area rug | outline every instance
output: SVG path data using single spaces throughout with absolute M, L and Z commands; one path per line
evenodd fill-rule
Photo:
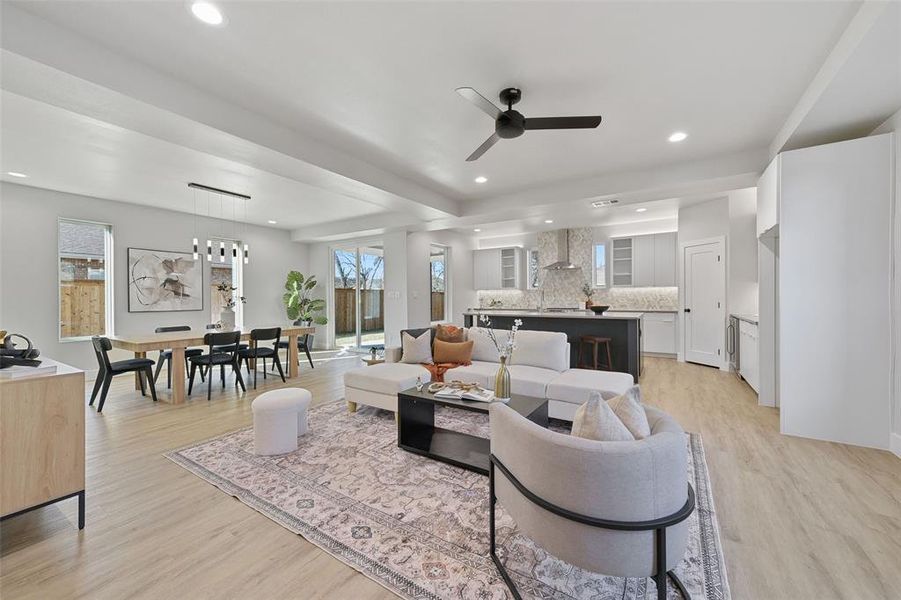
M 252 428 L 239 430 L 168 453 L 166 457 L 316 545 L 405 599 L 499 599 L 512 597 L 488 555 L 488 477 L 403 451 L 397 446 L 394 414 L 366 407 L 351 415 L 343 403 L 330 403 L 310 410 L 310 433 L 301 438 L 298 451 L 277 457 L 254 456 Z M 499 552 L 525 598 L 615 600 L 643 600 L 657 597 L 654 582 L 646 578 L 619 578 L 590 573 L 556 559 L 519 534 L 513 522 L 498 505 Z M 701 437 L 688 433 L 689 465 L 687 476 L 697 492 L 697 509 L 689 519 L 689 544 L 685 559 L 675 570 L 694 599 L 719 600 L 730 597 Z M 487 415 L 441 408 L 436 413 L 436 425 L 488 437 Z M 670 598 L 680 597 L 670 584 Z M 551 427 L 566 433 L 561 422 Z

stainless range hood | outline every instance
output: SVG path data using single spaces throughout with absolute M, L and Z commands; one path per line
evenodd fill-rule
M 569 229 L 563 229 L 555 232 L 556 237 L 557 257 L 557 261 L 545 266 L 544 269 L 552 271 L 571 270 L 581 269 L 581 267 L 575 265 L 570 261 L 569 248 Z

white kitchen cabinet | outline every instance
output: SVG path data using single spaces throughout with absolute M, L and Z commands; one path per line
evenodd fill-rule
M 756 228 L 758 237 L 777 235 L 778 229 L 773 229 L 778 226 L 780 172 L 781 154 L 775 157 L 765 170 L 758 181 L 757 190 L 757 223 Z
M 613 271 L 612 286 L 617 287 L 625 286 L 644 287 L 671 287 L 676 285 L 676 272 L 677 236 L 675 231 L 665 233 L 644 235 L 613 239 L 613 251 L 612 262 Z
M 642 320 L 642 351 L 647 353 L 676 355 L 677 351 L 676 330 L 676 313 L 644 313 Z
M 739 371 L 741 375 L 755 392 L 759 392 L 759 358 L 758 325 L 742 320 L 739 326 L 739 358 L 740 362 Z
M 659 287 L 672 287 L 676 286 L 676 266 L 677 244 L 677 232 L 654 234 L 654 281 L 653 285 Z
M 497 248 L 497 249 L 473 250 L 473 275 L 474 289 L 481 290 L 520 289 L 523 281 L 523 272 L 522 251 L 518 248 Z

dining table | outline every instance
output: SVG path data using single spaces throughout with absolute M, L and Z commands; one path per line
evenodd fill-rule
M 173 373 L 171 395 L 160 394 L 160 399 L 167 399 L 174 404 L 184 403 L 186 399 L 186 377 L 182 374 L 186 373 L 185 351 L 188 347 L 205 346 L 204 337 L 207 333 L 225 332 L 238 330 L 225 328 L 212 330 L 193 330 L 172 332 L 152 333 L 117 334 L 108 337 L 113 347 L 134 353 L 135 358 L 145 358 L 148 352 L 172 350 L 171 368 Z M 302 336 L 315 334 L 315 327 L 290 325 L 281 327 L 282 336 L 287 338 L 288 344 L 287 378 L 297 377 L 299 373 L 299 357 L 298 340 Z M 252 328 L 242 328 L 240 340 L 249 342 Z M 135 388 L 140 390 L 140 381 L 136 374 Z

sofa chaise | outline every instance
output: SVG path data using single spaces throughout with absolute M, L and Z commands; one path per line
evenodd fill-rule
M 632 376 L 628 373 L 569 368 L 570 347 L 565 333 L 521 330 L 516 335 L 516 347 L 508 365 L 513 393 L 548 399 L 549 417 L 572 421 L 577 408 L 587 401 L 592 391 L 599 391 L 605 399 L 621 394 L 635 383 Z M 357 368 L 344 374 L 345 396 L 349 410 L 354 411 L 361 404 L 393 411 L 397 409 L 397 392 L 415 386 L 418 377 L 423 383 L 431 382 L 430 372 L 420 364 L 402 363 L 401 347 L 390 347 L 385 350 L 386 363 Z M 465 339 L 473 341 L 472 364 L 449 369 L 444 376 L 445 381 L 457 380 L 478 383 L 488 389 L 493 389 L 495 375 L 499 367 L 497 352 L 484 328 L 469 328 L 465 330 Z M 495 330 L 498 339 L 505 339 L 508 332 L 504 330 Z M 420 335 L 425 329 L 407 330 L 413 336 Z

